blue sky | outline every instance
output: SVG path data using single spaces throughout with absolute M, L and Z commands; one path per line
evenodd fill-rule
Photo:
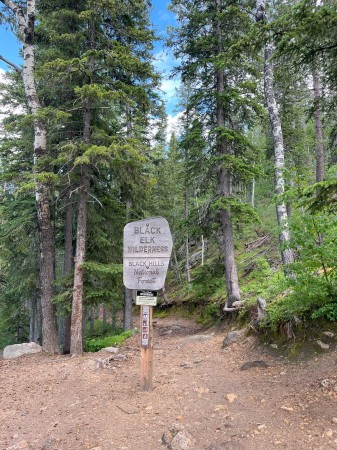
M 167 113 L 171 116 L 176 115 L 176 100 L 175 89 L 178 85 L 178 80 L 173 80 L 169 78 L 169 74 L 175 63 L 174 59 L 169 49 L 163 47 L 163 41 L 159 41 L 155 43 L 154 54 L 156 58 L 155 66 L 162 75 L 163 78 L 161 87 L 166 103 Z M 163 38 L 167 37 L 166 28 L 176 24 L 173 12 L 168 11 L 167 7 L 170 2 L 167 0 L 152 0 L 153 8 L 151 15 L 151 20 L 159 36 Z M 1 55 L 19 66 L 22 62 L 19 55 L 19 50 L 21 46 L 13 34 L 5 25 L 0 25 L 0 55 Z M 0 61 L 0 69 L 7 70 L 10 68 L 2 61 Z

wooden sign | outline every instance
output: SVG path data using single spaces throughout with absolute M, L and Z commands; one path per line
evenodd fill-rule
M 157 304 L 157 292 L 151 291 L 137 291 L 136 300 L 136 305 L 143 305 L 156 306 Z
M 130 289 L 156 291 L 164 287 L 168 267 L 173 244 L 171 234 L 167 220 L 161 217 L 156 217 L 129 223 L 124 227 L 123 277 L 123 281 L 125 286 Z
M 141 377 L 140 384 L 141 390 L 150 392 L 153 388 L 153 336 L 152 319 L 153 307 L 151 306 L 145 305 L 141 307 L 141 311 L 140 316 L 141 322 L 140 326 L 141 334 Z

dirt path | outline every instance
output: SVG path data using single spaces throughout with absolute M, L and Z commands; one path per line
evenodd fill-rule
M 334 389 L 337 378 L 337 354 L 331 353 L 299 365 L 287 365 L 262 352 L 251 337 L 222 350 L 223 334 L 201 331 L 188 320 L 160 319 L 155 328 L 154 375 L 154 389 L 152 393 L 144 393 L 139 390 L 140 355 L 137 336 L 133 338 L 119 351 L 128 357 L 125 361 L 114 362 L 105 366 L 101 361 L 109 355 L 101 353 L 88 354 L 81 358 L 62 356 L 33 355 L 8 361 L 0 360 L 1 403 L 0 430 L 0 449 L 79 450 L 98 448 L 102 450 L 160 450 L 168 447 L 161 442 L 163 434 L 173 428 L 192 435 L 195 440 L 194 450 L 242 449 L 265 450 L 274 448 L 299 449 L 337 449 L 337 393 Z M 241 371 L 242 364 L 262 359 L 268 367 L 253 367 Z M 190 340 L 190 336 L 196 334 L 207 336 L 202 339 Z

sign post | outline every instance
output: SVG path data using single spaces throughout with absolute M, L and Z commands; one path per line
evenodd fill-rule
M 153 371 L 153 333 L 152 320 L 153 308 L 157 303 L 157 290 L 162 289 L 164 286 L 173 244 L 168 222 L 163 217 L 156 217 L 129 223 L 124 228 L 123 274 L 123 280 L 125 287 L 137 290 L 136 304 L 141 306 L 140 316 L 141 346 L 141 389 L 145 391 L 152 391 L 153 385 L 152 377 Z

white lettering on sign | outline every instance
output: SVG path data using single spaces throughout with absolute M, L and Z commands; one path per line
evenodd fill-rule
M 145 289 L 155 291 L 161 289 L 164 285 L 173 244 L 168 222 L 163 218 L 157 217 L 129 223 L 124 227 L 123 277 L 124 285 L 130 289 Z
M 149 291 L 137 291 L 136 300 L 136 305 L 145 305 L 156 306 L 157 304 L 157 292 Z

